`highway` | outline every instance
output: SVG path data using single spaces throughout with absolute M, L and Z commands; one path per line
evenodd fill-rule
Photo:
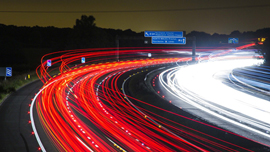
M 117 63 L 107 63 L 104 65 L 85 66 L 62 74 L 47 82 L 34 99 L 32 105 L 37 107 L 39 118 L 44 126 L 46 132 L 58 149 L 63 150 L 74 150 L 83 151 L 87 150 L 94 151 L 113 151 L 118 149 L 126 151 L 165 151 L 169 149 L 174 151 L 171 147 L 179 149 L 183 149 L 183 144 L 187 149 L 196 150 L 202 149 L 186 141 L 181 138 L 175 139 L 174 135 L 163 130 L 161 126 L 154 124 L 132 106 L 125 102 L 125 98 L 115 83 L 112 83 L 110 79 L 117 79 L 121 74 L 133 69 L 148 65 L 161 64 L 173 62 L 180 60 L 177 58 L 165 59 L 135 60 Z M 155 132 L 160 132 L 173 139 L 167 140 Z M 82 115 L 89 120 L 82 121 L 78 114 Z M 47 147 L 42 145 L 42 150 L 45 151 Z M 43 143 L 42 138 L 39 143 Z M 181 147 L 179 141 L 183 143 Z M 38 135 L 38 131 L 34 134 Z
M 29 113 L 29 105 L 31 102 L 31 100 L 42 86 L 43 84 L 39 81 L 34 82 L 26 85 L 10 95 L 0 107 L 0 151 L 29 151 L 33 152 L 38 151 L 39 146 L 36 140 L 34 135 L 32 135 L 32 130 L 30 122 Z
M 189 72 L 183 71 L 196 65 L 202 65 L 208 61 L 218 60 L 226 56 L 226 60 L 235 59 L 239 60 L 239 56 L 230 57 L 236 53 L 232 50 L 202 49 L 196 59 L 202 64 L 195 64 L 191 63 L 190 49 L 165 48 L 121 48 L 119 55 L 120 62 L 114 61 L 117 53 L 114 47 L 104 49 L 92 49 L 63 51 L 46 55 L 40 60 L 44 62 L 37 69 L 37 73 L 44 86 L 37 85 L 35 91 L 27 93 L 34 99 L 30 103 L 28 122 L 32 127 L 30 136 L 36 138 L 35 144 L 40 146 L 30 149 L 34 151 L 38 150 L 45 151 L 167 151 L 240 151 L 269 150 L 269 144 L 260 139 L 250 139 L 246 136 L 228 128 L 242 128 L 233 124 L 228 124 L 227 128 L 219 125 L 224 119 L 215 119 L 219 123 L 214 123 L 201 116 L 210 115 L 194 104 L 188 103 L 184 98 L 197 98 L 200 90 L 194 91 L 189 82 L 194 81 L 194 85 L 205 86 L 209 84 L 199 84 L 199 82 L 211 82 L 205 79 L 212 76 L 216 71 L 205 72 L 202 67 L 198 67 L 206 76 L 199 76 L 197 81 L 187 79 L 192 77 Z M 252 54 L 242 54 L 241 59 L 247 61 Z M 268 128 L 266 119 L 259 122 L 265 122 L 260 130 Z M 46 59 L 51 59 L 52 67 L 47 66 Z M 217 78 L 228 81 L 233 80 L 223 78 L 228 72 Z M 86 60 L 85 64 L 79 62 L 83 56 Z M 182 98 L 183 89 L 179 91 L 179 88 L 185 88 L 185 92 Z M 240 50 L 253 44 L 237 48 Z M 149 58 L 147 53 L 151 53 L 153 57 Z M 200 112 L 200 118 L 195 111 Z M 58 73 L 51 74 L 57 69 Z M 220 95 L 216 99 L 224 98 Z M 215 85 L 209 88 L 216 88 Z M 231 75 L 236 79 L 236 75 Z
M 221 127 L 248 138 L 265 144 L 270 146 L 270 136 L 269 131 L 270 127 L 269 116 L 270 112 L 268 107 L 270 106 L 269 97 L 269 81 L 268 77 L 269 73 L 269 68 L 265 67 L 266 68 L 259 67 L 249 68 L 249 66 L 262 64 L 262 60 L 253 58 L 248 52 L 243 56 L 244 51 L 241 56 L 236 57 L 233 53 L 229 56 L 216 58 L 205 61 L 203 61 L 199 64 L 187 66 L 185 65 L 167 69 L 160 74 L 159 79 L 159 83 L 165 91 L 174 96 L 172 97 L 168 96 L 168 100 L 173 101 L 173 104 L 184 109 L 189 112 Z M 251 75 L 256 75 L 264 78 L 263 82 L 257 80 Z M 249 72 L 249 75 L 240 75 L 239 70 L 243 73 Z M 237 77 L 234 73 L 238 73 Z

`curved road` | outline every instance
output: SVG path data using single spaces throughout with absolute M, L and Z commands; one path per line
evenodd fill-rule
M 35 81 L 28 84 L 11 94 L 3 103 L 0 108 L 0 151 L 6 152 L 13 151 L 21 151 L 19 152 L 28 151 L 34 151 L 34 152 L 38 151 L 39 146 L 34 135 L 32 133 L 32 128 L 29 122 L 30 118 L 28 113 L 29 109 L 29 105 L 35 93 L 39 91 L 43 84 L 41 81 Z
M 68 64 L 73 62 L 86 54 L 77 55 L 81 51 L 75 51 L 58 57 L 62 62 L 60 69 L 61 74 L 53 76 L 53 78 L 48 80 L 46 75 L 48 75 L 46 67 L 42 63 L 41 68 L 44 83 L 49 82 L 44 89 L 44 95 L 37 96 L 37 104 L 31 106 L 38 109 L 33 110 L 34 117 L 33 122 L 29 122 L 29 104 L 35 93 L 37 93 L 43 84 L 38 81 L 32 83 L 13 93 L 0 108 L 0 127 L 1 151 L 36 151 L 41 150 L 38 145 L 33 134 L 31 124 L 35 121 L 35 125 L 40 138 L 47 151 L 67 150 L 79 150 L 100 151 L 104 150 L 109 151 L 120 150 L 118 144 L 128 151 L 132 149 L 140 149 L 146 151 L 152 150 L 157 151 L 168 149 L 183 149 L 180 141 L 183 141 L 183 145 L 188 144 L 183 148 L 191 150 L 203 150 L 191 143 L 195 143 L 210 150 L 219 149 L 235 151 L 236 147 L 249 151 L 249 149 L 218 139 L 203 131 L 189 128 L 189 125 L 184 126 L 182 122 L 173 121 L 141 107 L 136 107 L 148 114 L 141 114 L 125 101 L 131 98 L 123 94 L 120 90 L 125 90 L 125 87 L 121 88 L 120 83 L 140 73 L 142 67 L 151 65 L 177 62 L 180 58 L 168 59 L 154 59 L 126 61 L 101 64 L 96 65 L 94 64 L 72 69 L 68 67 Z M 100 133 L 95 131 L 94 127 L 90 127 L 82 122 L 77 116 L 79 112 L 86 117 L 106 135 L 103 140 L 99 135 Z M 183 121 L 196 122 L 195 126 L 208 125 L 186 117 Z M 173 114 L 176 119 L 184 116 L 171 113 L 171 110 L 159 109 Z M 93 59 L 98 54 L 89 52 L 89 58 Z M 108 53 L 114 56 L 115 52 L 103 52 L 102 55 L 106 57 Z M 183 136 L 190 141 L 184 141 L 176 136 Z M 47 135 L 39 130 L 43 130 L 51 135 L 49 140 Z M 126 49 L 125 53 L 132 53 L 134 50 L 128 51 Z M 150 121 L 151 119 L 156 121 L 159 125 Z M 176 133 L 174 134 L 166 129 L 167 128 Z M 145 102 L 133 99 L 141 103 Z M 42 124 L 35 120 L 41 120 Z M 211 147 L 214 145 L 218 146 L 215 148 Z M 152 101 L 154 96 L 150 96 Z M 161 50 L 154 50 L 157 52 Z M 159 99 L 165 98 L 163 96 Z M 148 52 L 148 50 L 143 51 Z

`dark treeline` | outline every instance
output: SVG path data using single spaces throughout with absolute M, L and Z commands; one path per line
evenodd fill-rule
M 128 30 L 110 29 L 106 29 L 98 27 L 94 24 L 95 18 L 92 16 L 88 16 L 82 15 L 81 19 L 77 19 L 75 24 L 73 28 L 57 28 L 52 26 L 48 27 L 42 27 L 36 26 L 32 27 L 8 25 L 0 24 L 0 67 L 12 66 L 14 70 L 12 71 L 25 71 L 29 69 L 33 70 L 40 64 L 40 60 L 43 55 L 53 52 L 57 51 L 74 49 L 95 48 L 116 47 L 115 40 L 116 36 L 143 36 L 143 33 L 136 33 L 129 29 Z M 127 46 L 132 46 L 132 44 L 127 42 Z M 123 45 L 125 43 L 120 43 Z
M 8 25 L 0 24 L 0 67 L 13 66 L 18 70 L 34 69 L 40 62 L 40 58 L 45 54 L 56 51 L 75 49 L 93 48 L 116 47 L 116 37 L 125 37 L 125 39 L 120 39 L 120 47 L 127 46 L 133 47 L 142 46 L 154 46 L 149 43 L 145 45 L 144 38 L 144 32 L 137 33 L 131 30 L 110 29 L 100 28 L 95 25 L 95 18 L 91 16 L 82 15 L 80 19 L 77 19 L 73 28 L 57 28 L 52 26 L 48 27 L 42 27 L 36 26 L 32 27 Z M 228 37 L 235 37 L 239 38 L 240 42 L 244 42 L 256 41 L 258 37 L 270 37 L 270 28 L 264 28 L 254 32 L 252 31 L 245 32 L 233 31 L 230 35 L 220 34 L 210 34 L 202 32 L 193 31 L 185 35 L 188 37 L 196 36 L 198 47 L 203 46 L 221 46 L 228 43 Z M 191 46 L 191 44 L 188 40 L 186 46 Z M 135 39 L 140 38 L 142 39 Z

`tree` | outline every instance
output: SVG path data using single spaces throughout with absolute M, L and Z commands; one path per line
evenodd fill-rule
M 230 36 L 235 37 L 240 37 L 242 35 L 240 31 L 238 30 L 234 30 L 236 31 L 231 32 Z
M 258 46 L 258 50 L 261 55 L 263 55 L 263 56 L 265 60 L 265 64 L 270 64 L 270 40 L 268 37 L 263 43 L 262 45 Z
M 76 26 L 75 24 L 74 29 L 84 29 L 96 27 L 96 24 L 93 22 L 95 22 L 95 18 L 91 15 L 87 17 L 86 15 L 82 15 L 81 18 L 82 19 L 76 19 Z
M 90 16 L 82 15 L 80 19 L 76 19 L 76 24 L 74 25 L 74 29 L 70 36 L 69 37 L 69 47 L 72 48 L 80 49 L 87 48 L 109 47 L 115 42 L 113 38 L 103 29 L 99 27 L 97 27 L 95 23 L 95 19 L 91 14 Z

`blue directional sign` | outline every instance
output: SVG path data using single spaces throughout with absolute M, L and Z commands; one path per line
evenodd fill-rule
M 154 36 L 162 37 L 166 36 L 173 37 L 183 37 L 183 31 L 145 31 L 144 34 L 145 37 L 156 37 Z
M 6 75 L 7 77 L 11 77 L 12 75 L 12 67 L 6 67 Z
M 186 37 L 181 37 L 183 38 L 179 37 L 152 37 L 152 44 L 186 44 Z
M 47 62 L 47 66 L 50 67 L 51 67 L 52 63 L 50 59 L 48 59 Z
M 228 43 L 232 43 L 237 44 L 239 43 L 239 39 L 237 38 L 228 38 Z
M 85 57 L 82 57 L 81 59 L 81 63 L 85 63 Z

